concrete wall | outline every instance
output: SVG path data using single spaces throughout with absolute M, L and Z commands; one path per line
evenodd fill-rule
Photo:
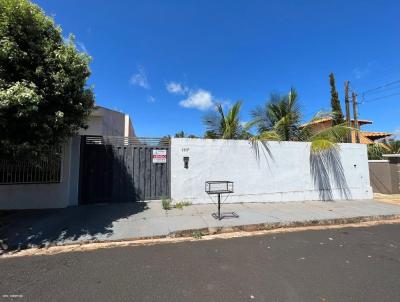
M 400 194 L 400 155 L 385 155 L 386 160 L 369 160 L 369 167 L 371 183 L 372 188 L 374 193 L 391 194 Z
M 26 184 L 0 185 L 0 209 L 31 209 L 54 208 L 61 208 L 77 204 L 78 200 L 79 165 L 79 159 L 80 137 L 72 137 L 68 143 L 63 146 L 62 164 L 61 173 L 61 182 L 49 184 Z
M 81 135 L 90 135 L 113 136 L 136 136 L 129 116 L 123 113 L 99 106 L 92 113 L 89 118 L 88 123 L 88 129 L 83 129 L 78 133 Z
M 234 193 L 225 202 L 271 202 L 338 199 L 372 199 L 372 190 L 370 185 L 366 145 L 356 144 L 339 144 L 339 151 L 331 151 L 328 156 L 320 157 L 310 157 L 310 143 L 294 142 L 268 142 L 265 147 L 260 143 L 251 143 L 247 141 L 192 139 L 182 138 L 171 138 L 171 198 L 175 201 L 187 200 L 196 203 L 210 203 L 209 196 L 204 192 L 205 181 L 212 180 L 229 180 L 234 182 Z M 184 168 L 183 157 L 189 157 L 189 169 Z

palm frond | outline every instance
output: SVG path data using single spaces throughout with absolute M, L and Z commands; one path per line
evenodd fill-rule
M 253 140 L 268 141 L 280 141 L 282 140 L 281 137 L 277 132 L 273 131 L 265 131 L 257 135 L 252 138 Z
M 382 156 L 384 152 L 384 149 L 381 143 L 375 143 L 368 145 L 367 149 L 368 153 L 368 159 L 371 160 L 380 160 L 383 158 Z
M 321 130 L 316 132 L 311 135 L 310 139 L 311 141 L 321 139 L 329 140 L 336 143 L 343 142 L 348 138 L 352 131 L 359 131 L 356 129 L 348 126 L 344 123 L 338 125 Z
M 319 138 L 321 139 L 315 139 L 312 141 L 311 142 L 311 152 L 315 154 L 316 153 L 318 153 L 338 147 L 337 146 L 337 144 L 327 139 Z
M 225 115 L 222 104 L 217 104 L 215 112 L 207 115 L 203 118 L 203 123 L 206 127 L 206 137 L 209 138 L 237 139 L 239 138 L 248 137 L 249 133 L 243 127 L 240 122 L 240 111 L 242 102 L 238 101 L 230 108 Z
M 400 154 L 400 140 L 391 140 L 386 143 L 387 147 L 388 146 L 390 150 L 390 154 Z

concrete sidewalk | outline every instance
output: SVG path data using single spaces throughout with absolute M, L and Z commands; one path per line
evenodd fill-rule
M 240 216 L 236 218 L 227 217 L 221 220 L 213 219 L 212 214 L 217 208 L 215 204 L 193 205 L 188 206 L 181 209 L 163 210 L 160 201 L 155 201 L 144 203 L 98 204 L 63 209 L 22 211 L 10 217 L 8 223 L 0 231 L 0 239 L 6 239 L 10 250 L 14 250 L 34 246 L 41 246 L 76 243 L 91 241 L 109 241 L 168 236 L 180 236 L 182 232 L 189 235 L 198 230 L 213 233 L 219 231 L 227 231 L 238 228 L 251 230 L 252 226 L 259 229 L 297 225 L 327 224 L 353 222 L 360 220 L 374 220 L 400 217 L 400 206 L 371 200 L 319 202 L 263 203 L 224 204 L 221 212 L 234 212 Z

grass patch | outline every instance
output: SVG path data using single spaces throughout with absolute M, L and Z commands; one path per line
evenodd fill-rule
M 162 202 L 162 208 L 165 210 L 170 210 L 172 207 L 172 203 L 171 199 L 163 197 L 161 200 Z
M 200 239 L 205 235 L 200 231 L 196 231 L 192 232 L 192 237 L 197 238 L 195 239 Z
M 182 211 L 183 207 L 191 205 L 193 203 L 186 201 L 181 201 L 183 202 L 179 202 L 174 205 L 175 208 L 180 209 L 181 209 Z

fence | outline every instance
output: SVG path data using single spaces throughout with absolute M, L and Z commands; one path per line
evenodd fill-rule
M 71 205 L 76 205 L 78 201 L 79 159 L 80 137 L 73 137 L 64 144 L 60 149 L 53 152 L 45 152 L 40 159 L 30 161 L 25 159 L 13 160 L 0 160 L 0 209 L 4 210 L 9 209 L 25 209 L 62 208 Z
M 0 159 L 0 184 L 23 184 L 56 183 L 61 181 L 61 154 L 60 150 L 53 150 L 43 155 L 41 159 L 32 160 L 24 159 Z

